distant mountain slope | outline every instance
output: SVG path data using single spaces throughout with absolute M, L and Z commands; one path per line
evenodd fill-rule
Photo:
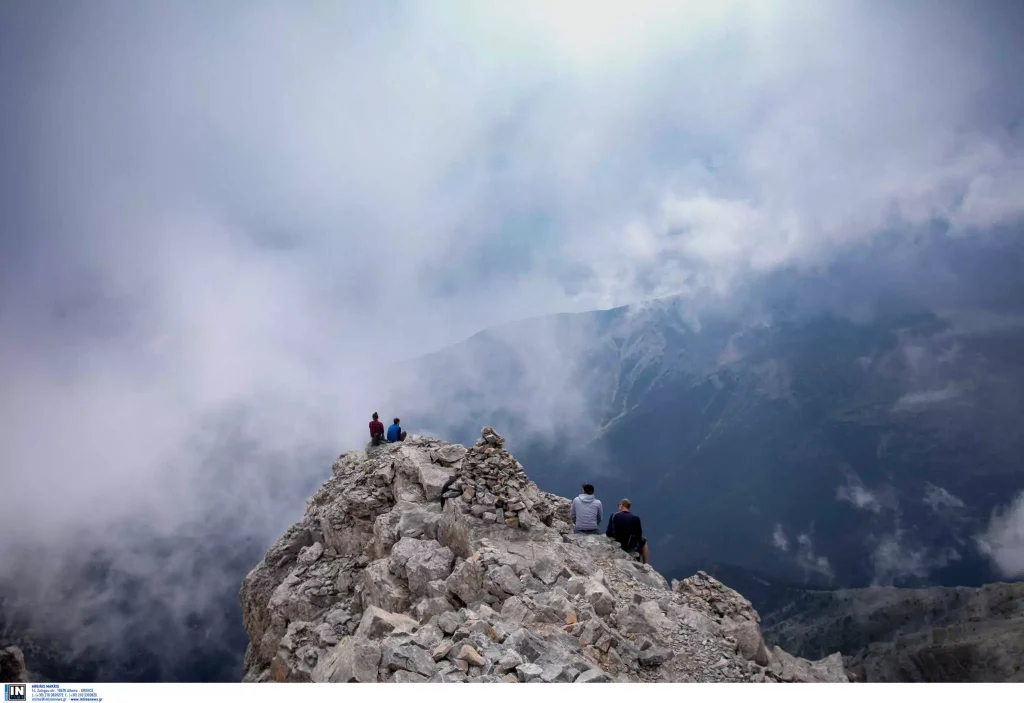
M 919 589 L 878 588 L 804 593 L 789 606 L 764 616 L 765 639 L 798 655 L 813 658 L 816 652 L 842 650 L 849 665 L 868 681 L 995 682 L 1024 682 L 1024 583 L 997 583 L 978 588 L 941 588 Z

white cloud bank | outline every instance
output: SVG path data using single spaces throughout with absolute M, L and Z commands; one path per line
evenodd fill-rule
M 979 550 L 990 559 L 997 570 L 1006 578 L 1019 578 L 1024 576 L 1024 493 L 1020 493 L 1005 509 L 995 511 L 991 517 L 987 530 L 976 538 Z

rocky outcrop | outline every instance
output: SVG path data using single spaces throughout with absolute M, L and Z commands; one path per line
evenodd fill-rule
M 772 614 L 765 635 L 788 649 L 809 656 L 838 649 L 847 654 L 846 666 L 858 679 L 870 682 L 1024 682 L 1024 583 L 999 583 L 976 587 L 909 589 L 888 587 L 805 593 L 787 608 Z
M 538 490 L 492 428 L 484 428 L 480 441 L 468 448 L 416 435 L 400 443 L 344 454 L 333 465 L 333 475 L 309 501 L 304 519 L 289 529 L 245 579 L 240 596 L 250 642 L 245 659 L 245 681 L 426 682 L 848 681 L 838 653 L 813 663 L 764 646 L 757 614 L 743 597 L 702 572 L 671 586 L 651 567 L 638 564 L 606 537 L 571 534 L 568 500 Z
M 28 673 L 26 668 L 24 656 L 20 648 L 13 646 L 9 646 L 4 648 L 0 649 L 0 682 L 11 683 L 27 683 L 29 679 Z

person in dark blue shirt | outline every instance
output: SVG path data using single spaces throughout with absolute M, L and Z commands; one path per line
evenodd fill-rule
M 606 532 L 607 536 L 616 540 L 626 552 L 639 552 L 644 564 L 649 564 L 649 554 L 646 540 L 642 534 L 642 526 L 640 518 L 630 512 L 631 502 L 624 498 L 618 504 L 619 511 L 610 518 Z
M 386 440 L 390 443 L 403 441 L 408 434 L 400 428 L 400 419 L 395 417 L 392 425 L 387 430 Z

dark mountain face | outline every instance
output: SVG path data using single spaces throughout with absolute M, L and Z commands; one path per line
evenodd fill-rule
M 853 258 L 817 275 L 780 275 L 751 287 L 759 302 L 695 318 L 680 300 L 667 299 L 643 306 L 530 321 L 485 333 L 423 361 L 408 384 L 426 384 L 438 405 L 426 412 L 406 414 L 415 425 L 454 427 L 453 438 L 466 441 L 485 424 L 500 427 L 546 491 L 574 496 L 583 480 L 595 483 L 609 513 L 621 497 L 629 497 L 643 520 L 657 565 L 671 571 L 695 564 L 730 565 L 786 582 L 824 587 L 887 585 L 975 585 L 997 578 L 974 539 L 986 526 L 994 507 L 1006 505 L 1024 486 L 1019 418 L 1024 417 L 1024 313 L 1019 280 L 1005 264 L 1020 259 L 1019 247 L 1008 245 L 1002 256 L 943 239 L 941 245 L 906 254 L 905 259 L 928 263 L 930 279 L 918 286 L 906 282 L 907 264 L 885 268 L 871 281 L 872 257 Z M 532 420 L 509 400 L 543 398 Z M 972 289 L 963 279 L 984 274 L 985 283 Z

